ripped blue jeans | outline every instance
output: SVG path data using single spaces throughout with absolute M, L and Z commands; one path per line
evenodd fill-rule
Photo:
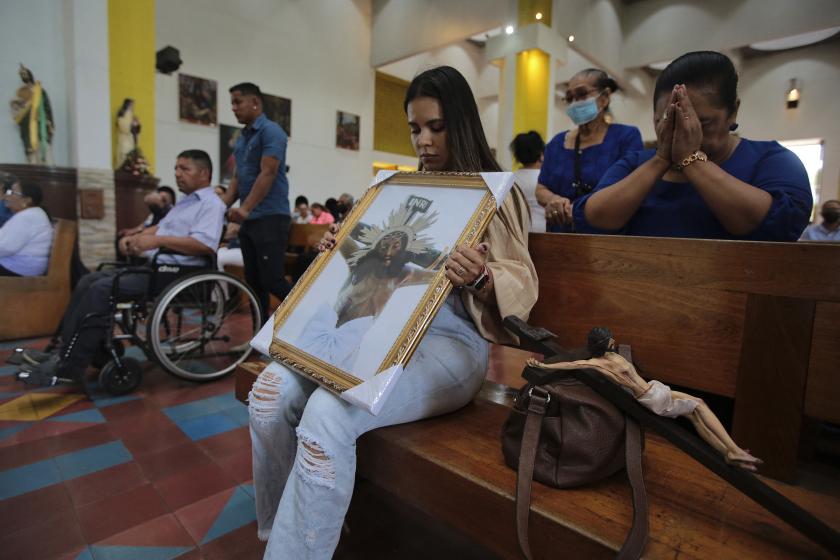
M 313 382 L 275 363 L 260 375 L 251 392 L 249 405 L 258 528 L 260 539 L 269 540 L 264 557 L 269 560 L 290 559 L 330 559 L 335 551 L 353 491 L 356 467 L 356 439 L 374 428 L 409 422 L 453 411 L 469 403 L 481 387 L 488 364 L 489 344 L 478 333 L 456 296 L 450 296 L 436 317 L 380 413 L 375 416 L 342 400 Z

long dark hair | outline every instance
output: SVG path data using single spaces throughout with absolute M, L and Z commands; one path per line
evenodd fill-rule
M 408 104 L 417 97 L 432 97 L 440 102 L 447 133 L 447 142 L 449 150 L 449 171 L 475 172 L 484 171 L 502 171 L 487 143 L 474 97 L 469 85 L 460 72 L 450 66 L 441 66 L 423 72 L 415 77 L 408 87 L 404 102 L 404 109 L 407 113 Z

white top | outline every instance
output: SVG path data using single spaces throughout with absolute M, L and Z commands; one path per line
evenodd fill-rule
M 50 251 L 53 239 L 53 227 L 45 211 L 39 207 L 30 207 L 15 213 L 0 229 L 0 264 L 5 268 L 22 276 L 37 276 L 46 274 L 48 268 Z
M 531 215 L 531 224 L 530 231 L 544 233 L 546 230 L 545 209 L 538 202 L 535 195 L 540 169 L 531 169 L 523 168 L 514 172 L 515 177 L 515 181 L 523 192 L 528 202 Z

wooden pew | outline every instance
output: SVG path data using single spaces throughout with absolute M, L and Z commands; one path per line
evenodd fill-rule
M 737 442 L 765 460 L 761 473 L 789 481 L 794 474 L 803 415 L 840 424 L 840 384 L 838 380 L 840 312 L 840 247 L 813 243 L 790 244 L 609 236 L 530 234 L 530 249 L 540 279 L 540 299 L 528 321 L 557 333 L 562 346 L 580 346 L 591 326 L 610 326 L 619 341 L 632 345 L 635 359 L 646 377 L 735 399 L 734 431 Z
M 358 443 L 358 474 L 410 505 L 455 528 L 503 558 L 520 558 L 515 531 L 515 472 L 504 464 L 498 437 L 509 407 L 480 399 L 454 413 L 414 423 L 378 429 L 363 436 Z M 644 558 L 826 558 L 830 555 L 656 435 L 648 434 L 643 459 L 643 466 L 649 502 L 650 538 Z M 532 495 L 531 546 L 534 558 L 557 558 L 559 550 L 567 558 L 613 558 L 632 522 L 630 488 L 622 472 L 600 483 L 576 489 L 557 490 L 535 482 Z M 779 491 L 836 528 L 840 528 L 840 500 L 780 482 L 768 481 Z M 243 403 L 263 365 L 247 362 L 236 371 L 236 395 Z
M 73 250 L 77 234 L 77 222 L 57 218 L 54 227 L 54 235 L 47 275 L 35 277 L 0 277 L 0 340 L 8 340 L 39 336 L 52 335 L 56 329 L 70 297 L 70 268 Z
M 591 326 L 608 325 L 622 343 L 632 344 L 635 358 L 646 376 L 736 399 L 735 426 L 738 441 L 769 462 L 768 474 L 780 478 L 792 474 L 802 415 L 838 422 L 838 381 L 830 376 L 837 371 L 840 322 L 840 248 L 814 244 L 782 244 L 538 234 L 531 234 L 530 249 L 540 277 L 540 298 L 529 321 L 558 333 L 561 346 L 580 346 Z M 503 464 L 498 435 L 508 409 L 480 398 L 464 409 L 435 419 L 376 430 L 359 439 L 358 473 L 410 504 L 447 523 L 506 558 L 518 558 L 514 519 L 515 473 Z M 827 557 L 827 553 L 656 435 L 648 434 L 644 458 L 645 478 L 650 498 L 651 539 L 644 557 L 737 558 L 786 558 Z M 534 558 L 556 557 L 558 550 L 570 557 L 610 557 L 616 552 L 631 522 L 629 487 L 621 474 L 602 483 L 579 489 L 559 491 L 535 483 L 531 522 Z M 778 482 L 767 481 L 784 494 L 834 527 L 840 530 L 840 499 Z M 247 366 L 237 371 L 237 395 L 243 402 L 261 366 Z M 504 361 L 502 367 L 522 370 L 521 360 Z

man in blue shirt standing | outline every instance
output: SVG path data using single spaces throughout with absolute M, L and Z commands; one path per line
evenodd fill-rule
M 269 292 L 282 300 L 291 289 L 284 275 L 284 262 L 291 220 L 287 178 L 285 173 L 287 136 L 283 129 L 264 115 L 262 93 L 257 85 L 245 82 L 230 88 L 232 110 L 238 122 L 245 126 L 234 147 L 236 166 L 231 184 L 224 198 L 229 206 L 237 197 L 241 205 L 228 211 L 230 221 L 242 224 L 239 235 L 244 264 L 246 281 L 256 293 L 264 318 L 269 314 Z

